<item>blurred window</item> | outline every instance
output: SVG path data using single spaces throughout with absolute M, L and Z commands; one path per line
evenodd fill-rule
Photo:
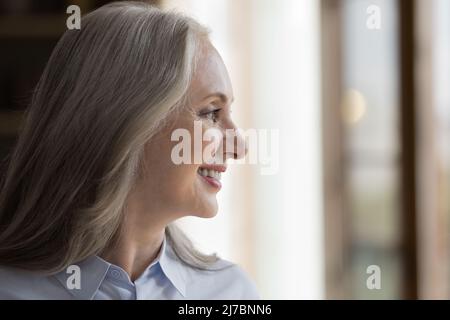
M 436 132 L 436 140 L 438 158 L 439 186 L 439 208 L 447 218 L 448 227 L 446 229 L 450 234 L 450 92 L 449 88 L 450 80 L 450 1 L 446 0 L 435 0 L 433 3 L 433 33 L 434 37 L 433 48 L 433 88 L 435 110 Z M 448 270 L 448 275 L 450 278 L 450 270 Z M 447 246 L 450 249 L 450 241 Z M 446 237 L 448 242 L 450 237 Z M 450 257 L 450 254 L 446 256 Z
M 342 74 L 344 91 L 342 105 L 344 168 L 345 175 L 343 179 L 346 196 L 349 238 L 349 258 L 345 266 L 346 278 L 350 281 L 348 297 L 355 298 L 399 298 L 401 293 L 401 269 L 400 238 L 399 171 L 399 91 L 398 32 L 397 1 L 387 0 L 344 0 L 343 5 L 342 18 L 343 56 Z M 367 268 L 372 265 L 379 266 L 382 274 L 382 286 L 380 290 L 369 290 L 366 285 Z

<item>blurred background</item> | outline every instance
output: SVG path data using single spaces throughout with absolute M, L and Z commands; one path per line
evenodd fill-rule
M 279 145 L 269 144 L 257 149 L 279 164 L 279 170 L 273 175 L 261 175 L 261 165 L 232 164 L 224 179 L 224 187 L 219 194 L 220 208 L 218 216 L 212 219 L 184 218 L 180 222 L 199 248 L 207 252 L 214 252 L 241 265 L 255 281 L 264 299 L 449 299 L 450 295 L 450 53 L 450 0 L 159 0 L 150 2 L 160 7 L 186 12 L 210 27 L 212 41 L 224 58 L 233 82 L 235 99 L 233 110 L 236 122 L 242 129 L 255 128 L 278 131 Z M 0 0 L 0 155 L 3 159 L 13 146 L 18 133 L 24 109 L 54 46 L 66 27 L 66 8 L 71 4 L 79 5 L 83 14 L 111 1 L 86 0 Z M 381 288 L 373 289 L 366 285 L 373 265 L 380 267 Z

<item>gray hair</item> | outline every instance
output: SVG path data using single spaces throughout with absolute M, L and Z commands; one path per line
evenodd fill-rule
M 103 250 L 117 240 L 127 196 L 134 183 L 144 145 L 162 125 L 169 114 L 178 110 L 185 100 L 195 64 L 200 41 L 208 36 L 208 31 L 192 19 L 174 12 L 165 12 L 145 3 L 133 2 L 116 2 L 104 6 L 82 17 L 81 30 L 67 30 L 57 44 L 37 85 L 26 113 L 26 119 L 16 146 L 11 155 L 1 187 L 0 202 L 0 264 L 32 270 L 54 273 Z M 196 268 L 209 268 L 218 258 L 214 255 L 205 255 L 196 250 L 189 239 L 173 224 L 166 228 L 167 239 L 180 259 L 185 263 Z

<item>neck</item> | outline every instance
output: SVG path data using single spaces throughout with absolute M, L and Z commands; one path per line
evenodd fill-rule
M 164 230 L 160 231 L 148 236 L 145 242 L 135 239 L 127 235 L 122 236 L 115 246 L 102 254 L 101 257 L 105 260 L 120 267 L 127 272 L 131 280 L 135 281 L 157 257 L 162 246 L 164 234 Z
M 124 215 L 125 218 L 121 226 L 121 231 L 119 237 L 113 246 L 105 250 L 101 255 L 103 259 L 124 269 L 129 275 L 131 280 L 135 281 L 157 257 L 160 251 L 163 242 L 166 224 L 159 221 L 152 221 L 151 217 L 157 217 L 157 215 L 152 215 L 148 209 L 138 208 L 135 201 L 127 205 L 127 211 Z

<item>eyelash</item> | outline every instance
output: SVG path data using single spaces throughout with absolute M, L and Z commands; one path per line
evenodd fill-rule
M 213 123 L 216 123 L 218 119 L 218 113 L 219 113 L 221 109 L 220 108 L 213 110 L 204 112 L 200 114 L 200 116 L 208 119 L 213 121 Z M 210 116 L 213 116 L 213 118 L 210 118 Z

